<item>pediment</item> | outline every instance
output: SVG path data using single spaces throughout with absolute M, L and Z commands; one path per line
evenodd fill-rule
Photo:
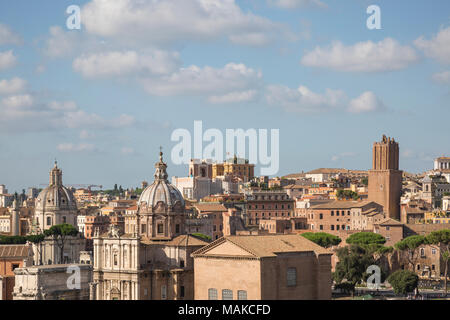
M 225 241 L 215 246 L 210 248 L 203 252 L 202 251 L 202 255 L 227 256 L 237 256 L 250 257 L 254 257 L 255 255 L 238 246 L 234 244 L 229 241 Z

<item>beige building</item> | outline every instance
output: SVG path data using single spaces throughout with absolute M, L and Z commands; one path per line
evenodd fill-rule
M 218 239 L 207 246 L 193 253 L 195 277 L 195 300 L 278 300 L 331 299 L 331 252 L 298 235 L 268 235 L 266 236 L 231 236 Z
M 52 227 L 52 226 L 66 223 L 77 227 L 77 214 L 78 214 L 76 201 L 72 191 L 63 186 L 62 179 L 62 170 L 58 168 L 56 161 L 54 167 L 50 172 L 50 179 L 49 186 L 40 193 L 36 199 L 33 231 L 39 233 Z

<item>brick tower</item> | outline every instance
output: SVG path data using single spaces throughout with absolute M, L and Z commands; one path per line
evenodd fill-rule
M 373 161 L 372 170 L 369 170 L 369 179 L 368 192 L 369 200 L 373 201 L 383 206 L 386 216 L 400 221 L 400 201 L 402 186 L 402 171 L 399 170 L 399 145 L 394 139 L 388 138 L 384 135 L 381 142 L 375 142 L 373 146 Z

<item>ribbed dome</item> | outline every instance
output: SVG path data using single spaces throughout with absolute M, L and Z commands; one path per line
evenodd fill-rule
M 162 156 L 162 152 L 160 152 L 160 161 L 155 164 L 155 178 L 154 182 L 143 191 L 139 199 L 139 206 L 145 206 L 149 208 L 156 206 L 158 202 L 162 202 L 169 207 L 173 207 L 178 201 L 184 207 L 185 203 L 182 195 L 179 190 L 168 182 L 167 178 L 168 176 L 166 171 L 167 165 L 163 161 Z
M 70 210 L 77 210 L 76 201 L 71 191 L 62 185 L 62 172 L 57 166 L 56 161 L 54 167 L 50 173 L 50 183 L 48 187 L 41 191 L 36 200 L 35 206 L 36 210 L 43 212 L 49 211 Z

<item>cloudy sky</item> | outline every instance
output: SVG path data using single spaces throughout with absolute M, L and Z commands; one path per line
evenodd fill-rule
M 353 169 L 368 169 L 371 163 L 371 144 L 385 134 L 395 137 L 401 146 L 401 169 L 414 172 L 430 169 L 434 157 L 450 153 L 450 2 L 446 0 L 424 1 L 306 0 L 148 0 L 32 1 L 0 1 L 0 184 L 6 184 L 11 191 L 47 183 L 49 170 L 56 157 L 63 170 L 65 184 L 101 184 L 110 188 L 115 182 L 127 187 L 136 186 L 144 179 L 151 180 L 161 144 L 166 152 L 170 175 L 186 175 L 186 166 L 175 166 L 168 155 L 175 144 L 169 138 L 176 128 L 193 129 L 194 120 L 202 120 L 204 128 L 280 129 L 280 175 L 323 167 L 343 167 Z M 381 30 L 368 30 L 366 7 L 375 3 L 381 7 Z M 68 30 L 66 8 L 71 5 L 81 6 L 81 30 Z

